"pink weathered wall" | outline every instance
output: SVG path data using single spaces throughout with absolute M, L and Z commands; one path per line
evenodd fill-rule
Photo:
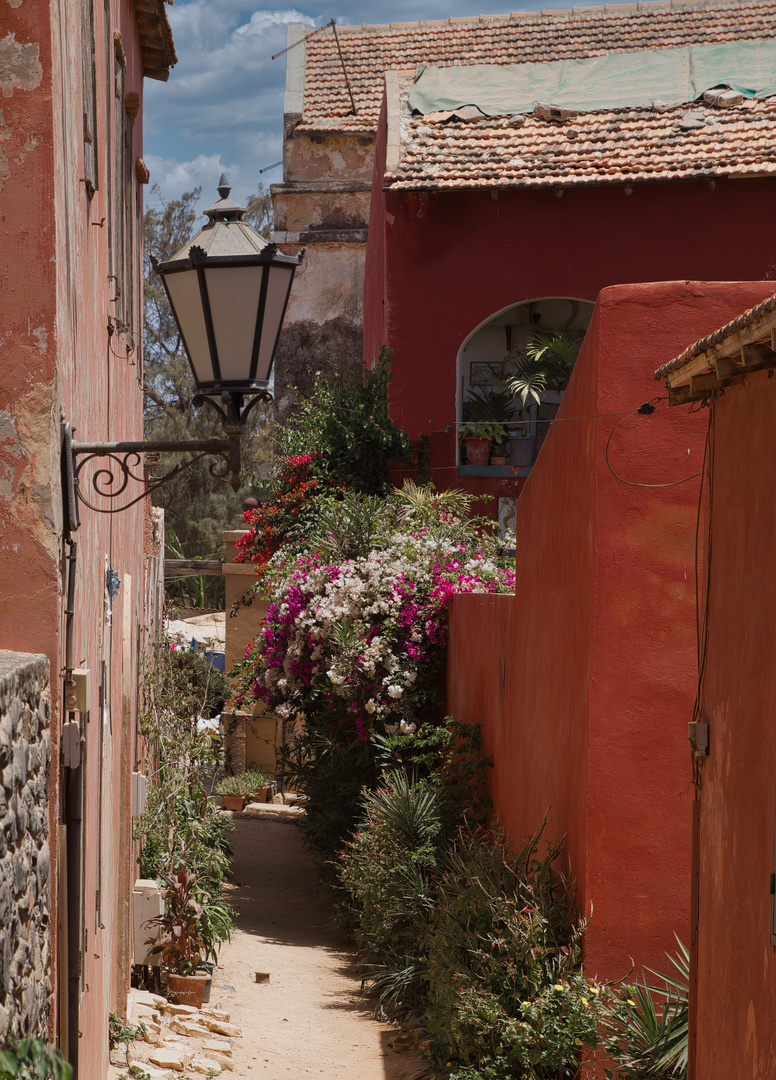
M 0 154 L 0 642 L 4 648 L 47 654 L 51 669 L 53 701 L 50 812 L 52 919 L 56 937 L 62 867 L 57 860 L 57 830 L 66 817 L 65 776 L 59 761 L 63 702 L 65 564 L 59 458 L 61 417 L 74 422 L 78 441 L 142 439 L 142 393 L 137 349 L 128 355 L 126 335 L 106 333 L 111 316 L 128 320 L 136 341 L 140 338 L 142 199 L 133 164 L 142 151 L 140 117 L 125 140 L 123 100 L 116 94 L 119 79 L 113 33 L 119 29 L 127 61 L 124 91 L 143 93 L 140 48 L 130 0 L 95 5 L 97 191 L 90 202 L 84 186 L 84 112 L 81 81 L 81 3 L 6 4 L 0 34 L 10 65 L 4 70 Z M 78 716 L 83 742 L 84 842 L 82 911 L 69 911 L 78 924 L 82 974 L 78 984 L 77 1039 L 80 1077 L 97 1080 L 107 1073 L 107 1012 L 123 1009 L 129 974 L 127 883 L 134 877 L 128 779 L 134 765 L 138 630 L 144 621 L 143 505 L 114 518 L 81 507 L 73 662 L 91 671 L 91 713 Z M 123 580 L 110 617 L 105 601 L 105 558 Z M 116 300 L 118 237 L 128 229 L 121 300 Z M 51 1018 L 51 1036 L 65 1047 L 68 1023 L 56 1011 Z M 58 963 L 54 941 L 53 989 L 67 988 L 67 973 Z M 116 147 L 125 145 L 126 170 L 117 167 Z M 132 275 L 135 305 L 127 309 Z M 128 215 L 122 214 L 121 192 L 127 196 Z
M 595 911 L 584 942 L 587 973 L 608 979 L 623 977 L 633 956 L 637 966 L 665 967 L 664 951 L 674 949 L 674 931 L 688 941 L 691 785 L 686 726 L 695 692 L 694 534 L 700 480 L 669 487 L 633 487 L 616 480 L 605 463 L 607 440 L 622 414 L 654 395 L 653 371 L 686 345 L 772 292 L 769 284 L 671 282 L 604 289 L 559 415 L 517 505 L 517 587 L 510 614 L 490 597 L 457 597 L 452 604 L 448 680 L 448 710 L 461 719 L 482 722 L 485 747 L 495 760 L 491 783 L 494 802 L 516 844 L 536 829 L 550 805 L 549 837 L 566 835 L 581 911 Z M 663 401 L 652 416 L 627 415 L 610 440 L 610 464 L 624 479 L 641 484 L 664 484 L 701 471 L 706 415 L 671 409 Z
M 696 1080 L 725 1080 L 733 1076 L 764 1080 L 773 1076 L 776 1059 L 776 951 L 770 937 L 774 899 L 769 888 L 774 866 L 774 842 L 776 815 L 776 736 L 773 719 L 776 703 L 776 620 L 776 579 L 774 572 L 776 458 L 772 450 L 776 422 L 776 382 L 762 371 L 728 387 L 715 403 L 713 471 L 710 492 L 711 553 L 708 622 L 708 651 L 702 691 L 702 718 L 709 723 L 710 754 L 702 766 L 700 798 L 696 1068 Z M 739 313 L 753 302 L 741 303 Z M 703 551 L 708 556 L 708 536 Z

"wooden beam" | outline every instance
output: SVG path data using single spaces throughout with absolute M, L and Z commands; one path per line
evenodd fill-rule
M 671 387 L 669 386 L 668 390 L 669 406 L 681 405 L 686 404 L 694 400 L 691 396 L 690 387 L 686 386 Z
M 706 396 L 723 388 L 725 383 L 720 380 L 715 372 L 693 376 L 690 381 L 690 394 L 691 400 L 697 400 Z
M 165 559 L 164 568 L 165 577 L 206 576 L 218 576 L 223 573 L 221 560 L 196 560 Z
M 770 343 L 753 343 L 743 347 L 741 351 L 741 357 L 743 364 L 745 370 L 751 370 L 755 368 L 762 368 L 776 365 L 776 353 L 772 348 Z
M 715 360 L 712 350 L 707 350 L 668 374 L 667 383 L 669 389 L 687 384 L 692 377 L 709 371 Z

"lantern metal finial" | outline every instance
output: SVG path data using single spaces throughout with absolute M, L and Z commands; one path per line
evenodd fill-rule
M 217 189 L 218 192 L 222 199 L 227 199 L 231 191 L 231 187 L 226 174 L 224 171 L 221 176 Z

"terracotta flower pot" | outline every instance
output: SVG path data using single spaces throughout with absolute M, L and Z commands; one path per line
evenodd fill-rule
M 205 990 L 209 978 L 208 974 L 188 975 L 180 975 L 168 971 L 167 980 L 167 985 L 170 998 L 176 1004 L 192 1006 L 198 1009 L 202 1007 Z
M 492 440 L 480 437 L 465 437 L 463 441 L 466 447 L 467 457 L 469 465 L 479 466 L 488 465 L 490 456 L 491 446 Z
M 232 811 L 238 812 L 242 810 L 244 806 L 245 800 L 244 796 L 238 795 L 222 795 L 225 809 Z

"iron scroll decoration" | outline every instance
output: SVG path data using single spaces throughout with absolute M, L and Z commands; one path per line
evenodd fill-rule
M 240 445 L 248 414 L 258 402 L 273 400 L 269 389 L 252 393 L 250 401 L 243 406 L 242 394 L 223 392 L 221 406 L 210 396 L 198 394 L 191 401 L 197 407 L 207 404 L 218 413 L 222 421 L 225 437 L 199 440 L 98 443 L 79 443 L 74 440 L 72 423 L 62 423 L 62 441 L 63 483 L 68 534 L 79 528 L 79 503 L 98 513 L 115 514 L 130 508 L 206 457 L 213 457 L 209 470 L 214 478 L 229 482 L 236 492 L 240 485 Z M 183 453 L 190 455 L 163 475 L 150 478 L 146 475 L 142 456 L 149 453 Z M 141 484 L 141 492 L 128 501 L 117 502 L 126 492 L 131 480 Z M 98 460 L 101 466 L 95 471 L 86 473 L 86 466 Z

